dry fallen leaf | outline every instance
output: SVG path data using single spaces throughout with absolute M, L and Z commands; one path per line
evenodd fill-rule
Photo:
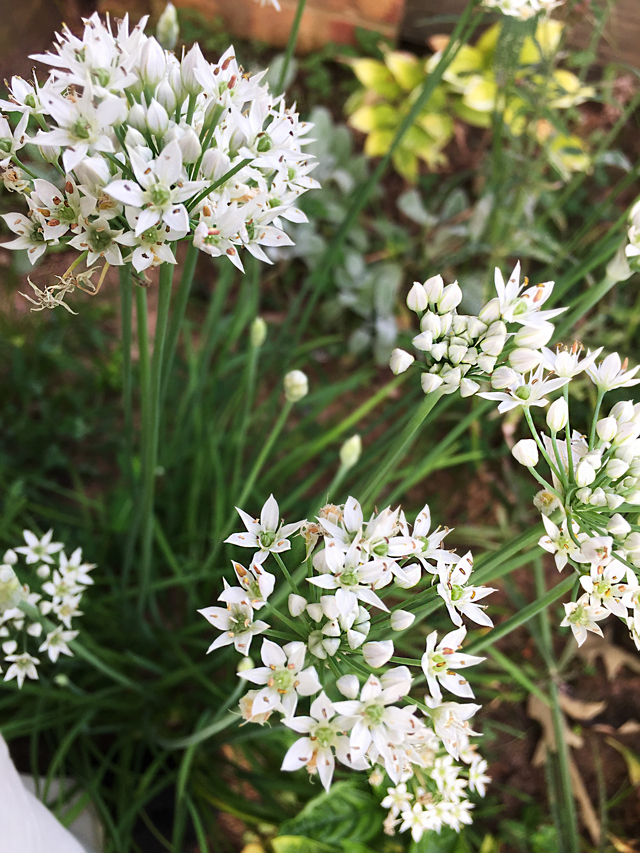
M 607 737 L 606 742 L 620 753 L 626 761 L 630 782 L 634 785 L 640 784 L 640 757 L 628 748 L 611 737 Z
M 590 632 L 586 642 L 577 650 L 577 654 L 593 666 L 598 657 L 602 658 L 608 680 L 613 680 L 624 665 L 636 672 L 640 672 L 640 655 L 632 654 L 610 642 L 611 631 L 606 631 L 604 639 Z
M 613 835 L 609 835 L 608 838 L 611 842 L 618 853 L 638 853 L 638 849 L 633 842 L 627 842 Z
M 590 720 L 597 716 L 603 711 L 606 706 L 606 701 L 592 702 L 588 702 L 576 699 L 560 693 L 559 702 L 561 708 L 566 714 L 574 719 L 581 720 Z
M 527 711 L 529 717 L 539 722 L 542 728 L 542 735 L 536 749 L 532 762 L 536 766 L 542 765 L 546 760 L 548 751 L 557 753 L 557 744 L 551 709 L 534 696 L 530 695 L 528 700 Z M 599 844 L 601 836 L 601 827 L 578 768 L 569 751 L 568 762 L 573 794 L 580 808 L 582 818 L 594 844 Z M 562 724 L 563 736 L 565 742 L 569 748 L 573 747 L 580 748 L 583 744 L 583 739 L 569 728 L 563 714 Z M 606 703 L 581 703 L 576 700 L 571 700 L 569 704 L 573 706 L 573 710 L 583 714 L 586 710 L 593 716 L 600 712 Z M 561 697 L 560 702 L 561 708 L 563 703 L 565 697 Z M 595 710 L 594 706 L 602 706 Z

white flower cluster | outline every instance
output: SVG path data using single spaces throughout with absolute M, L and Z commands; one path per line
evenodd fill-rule
M 16 678 L 19 688 L 23 685 L 25 678 L 38 679 L 39 658 L 28 651 L 29 642 L 35 642 L 38 652 L 46 652 L 54 664 L 60 654 L 73 655 L 68 644 L 79 632 L 72 629 L 72 619 L 83 614 L 79 609 L 82 595 L 87 586 L 93 583 L 89 573 L 96 566 L 83 562 L 80 547 L 67 557 L 62 543 L 52 541 L 52 529 L 40 538 L 30 531 L 24 530 L 25 545 L 6 551 L 0 566 L 0 635 L 5 662 L 9 664 L 4 680 L 8 681 Z M 39 592 L 31 589 L 32 582 L 37 582 Z
M 89 274 L 70 274 L 84 258 L 88 267 L 102 261 L 112 265 L 131 263 L 138 273 L 162 263 L 175 263 L 175 241 L 188 239 L 209 256 L 226 256 L 242 270 L 241 250 L 270 263 L 262 247 L 292 244 L 282 228 L 282 221 L 304 222 L 307 218 L 296 205 L 301 194 L 318 185 L 309 174 L 315 164 L 301 149 L 310 125 L 300 121 L 297 113 L 260 83 L 263 74 L 248 75 L 238 64 L 232 47 L 215 64 L 205 60 L 197 43 L 180 60 L 143 32 L 146 18 L 130 31 L 127 16 L 114 28 L 95 14 L 86 21 L 81 39 L 64 29 L 54 51 L 32 57 L 52 67 L 45 83 L 12 77 L 9 100 L 0 102 L 2 110 L 22 114 L 14 131 L 5 118 L 0 118 L 0 168 L 5 187 L 25 195 L 29 214 L 11 213 L 3 218 L 17 237 L 5 247 L 26 250 L 32 264 L 50 247 L 66 245 L 81 254 L 59 283 L 34 292 L 37 308 L 56 307 L 76 287 L 93 292 Z M 61 176 L 56 183 L 35 176 L 18 160 L 17 152 L 28 142 L 36 145 Z M 28 136 L 29 123 L 39 129 L 33 137 Z
M 459 391 L 462 396 L 472 396 L 480 390 L 480 382 L 488 380 L 497 388 L 511 386 L 519 374 L 538 367 L 543 359 L 539 350 L 553 335 L 554 327 L 550 320 L 566 309 L 540 310 L 553 291 L 554 282 L 549 282 L 530 287 L 527 278 L 520 286 L 520 266 L 518 262 L 506 285 L 499 269 L 495 269 L 495 285 L 497 294 L 481 310 L 477 316 L 459 314 L 456 309 L 462 300 L 462 291 L 457 282 L 445 286 L 441 275 L 432 276 L 423 284 L 415 281 L 407 297 L 407 306 L 420 317 L 420 333 L 413 338 L 413 345 L 425 360 L 417 362 L 414 356 L 400 348 L 393 351 L 390 362 L 391 369 L 397 374 L 405 371 L 415 362 L 423 368 L 421 382 L 424 393 L 436 391 L 447 394 Z
M 254 551 L 249 568 L 233 562 L 238 586 L 226 586 L 218 599 L 225 604 L 198 611 L 221 632 L 208 651 L 231 644 L 247 657 L 254 635 L 271 630 L 263 616 L 279 621 L 274 639 L 292 638 L 284 644 L 265 637 L 261 644 L 262 667 L 247 659 L 239 664 L 239 677 L 255 685 L 239 703 L 245 721 L 263 724 L 276 712 L 285 725 L 301 735 L 287 752 L 281 769 L 291 771 L 304 767 L 329 789 L 337 761 L 349 769 L 371 772 L 371 780 L 383 782 L 385 772 L 393 784 L 383 805 L 390 808 L 386 829 L 410 830 L 416 840 L 427 830 L 439 831 L 444 825 L 457 829 L 471 821 L 467 789 L 484 794 L 486 764 L 475 751 L 469 720 L 481 706 L 444 699 L 443 690 L 461 698 L 474 699 L 473 689 L 459 671 L 484 660 L 461 651 L 467 632 L 462 616 L 484 627 L 493 625 L 480 601 L 494 590 L 473 586 L 471 553 L 460 557 L 442 546 L 448 529 L 432 529 L 429 508 L 424 506 L 411 529 L 401 509 L 386 508 L 365 521 L 359 502 L 350 497 L 344 506 L 325 505 L 315 521 L 283 525 L 277 503 L 271 495 L 257 520 L 238 509 L 247 530 L 232 535 L 225 541 Z M 437 630 L 427 636 L 421 667 L 430 692 L 422 702 L 409 697 L 414 677 L 400 658 L 387 668 L 396 651 L 390 635 L 412 627 L 423 603 L 434 599 L 433 584 L 445 604 L 455 628 L 438 641 Z M 289 583 L 288 616 L 279 612 L 272 598 L 277 578 L 263 567 L 271 556 Z M 299 530 L 306 541 L 307 556 L 299 571 L 291 573 L 280 556 L 291 549 L 290 537 Z M 299 700 L 313 696 L 308 714 L 297 714 Z M 426 574 L 431 583 L 417 591 Z
M 541 13 L 547 15 L 554 9 L 562 5 L 565 0 L 483 0 L 483 4 L 486 8 L 499 11 L 503 14 L 512 17 L 516 17 L 522 20 L 527 20 Z
M 625 248 L 625 254 L 633 271 L 640 271 L 640 199 L 638 199 L 632 207 L 629 214 L 628 243 Z

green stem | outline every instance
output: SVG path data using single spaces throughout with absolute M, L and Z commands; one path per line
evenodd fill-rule
M 121 307 L 122 347 L 122 376 L 125 450 L 125 475 L 132 491 L 134 482 L 133 467 L 133 429 L 131 348 L 132 342 L 132 287 L 131 268 L 127 265 L 119 266 Z
M 190 240 L 188 247 L 176 296 L 166 339 L 161 396 L 163 400 L 166 394 L 168 382 L 176 352 L 177 344 L 194 278 L 199 251 Z
M 589 441 L 589 450 L 593 450 L 595 445 L 596 435 L 596 428 L 601 406 L 606 392 L 599 388 L 598 390 L 598 394 L 592 420 Z
M 173 264 L 162 264 L 160 270 L 158 307 L 151 368 L 148 372 L 147 405 L 147 418 L 143 422 L 142 445 L 143 474 L 141 529 L 142 547 L 140 569 L 140 584 L 138 606 L 141 613 L 145 608 L 149 593 L 153 544 L 155 487 L 159 437 L 160 407 L 160 394 L 163 362 L 173 275 Z M 148 332 L 147 334 L 147 360 L 148 358 Z
M 569 480 L 574 483 L 574 471 L 573 456 L 571 440 L 570 411 L 569 402 L 569 382 L 563 387 L 563 393 L 567 406 L 567 422 L 565 428 L 565 435 L 567 452 Z
M 442 396 L 442 392 L 438 390 L 427 395 L 415 412 L 382 463 L 373 474 L 361 495 L 360 502 L 364 505 L 375 498 L 378 492 L 381 482 L 407 451 L 416 433 L 423 422 Z
M 281 71 L 277 86 L 276 94 L 282 94 L 284 87 L 288 70 L 295 48 L 297 41 L 299 29 L 302 17 L 306 4 L 306 0 L 298 0 L 298 4 L 287 44 L 285 55 Z
M 241 161 L 218 180 L 213 183 L 206 188 L 194 199 L 188 202 L 186 206 L 188 211 L 192 210 L 210 193 L 221 186 L 238 172 L 254 160 L 251 158 L 246 158 Z

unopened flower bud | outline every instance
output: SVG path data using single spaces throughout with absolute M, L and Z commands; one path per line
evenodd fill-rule
M 640 426 L 636 425 L 635 420 L 619 425 L 613 443 L 617 446 L 625 445 L 635 441 L 635 440 L 640 434 Z
M 152 100 L 147 112 L 146 120 L 149 131 L 156 137 L 164 135 L 168 129 L 169 119 L 166 109 L 154 98 Z
M 480 310 L 478 317 L 481 321 L 487 324 L 491 323 L 499 319 L 501 315 L 500 303 L 498 298 L 494 297 Z
M 478 367 L 488 375 L 492 375 L 497 361 L 497 357 L 484 353 L 477 356 L 477 363 Z
M 252 323 L 250 329 L 250 340 L 251 346 L 255 349 L 261 348 L 267 336 L 267 325 L 263 318 L 257 316 Z
M 361 455 L 362 449 L 362 441 L 359 434 L 352 435 L 352 437 L 345 441 L 340 450 L 340 461 L 343 469 L 349 470 L 357 463 Z
M 255 664 L 249 655 L 244 657 L 242 657 L 237 666 L 237 673 L 244 672 L 251 670 L 255 668 Z
M 131 108 L 129 112 L 128 123 L 130 127 L 143 134 L 147 129 L 147 117 L 145 108 L 139 103 L 135 103 Z
M 165 109 L 169 115 L 173 114 L 176 108 L 177 102 L 176 95 L 168 80 L 163 80 L 157 87 L 155 93 L 155 98 Z
M 612 458 L 607 463 L 605 469 L 606 474 L 610 479 L 615 481 L 626 474 L 630 466 L 625 461 L 616 458 Z
M 428 304 L 427 297 L 423 285 L 419 282 L 414 282 L 407 296 L 406 303 L 409 309 L 417 313 L 425 311 Z
M 423 286 L 428 302 L 431 304 L 437 303 L 442 296 L 444 285 L 443 279 L 441 275 L 437 275 L 432 277 L 431 277 L 425 281 Z
M 555 330 L 553 324 L 549 323 L 545 323 L 540 327 L 523 327 L 516 332 L 513 339 L 516 346 L 537 349 L 547 344 L 553 335 Z
M 429 331 L 423 331 L 412 339 L 413 346 L 420 351 L 425 352 L 429 352 L 433 344 L 433 334 Z
M 6 565 L 15 565 L 18 561 L 18 557 L 16 553 L 13 549 L 8 549 L 4 554 L 2 559 L 2 563 Z
M 552 433 L 556 433 L 563 429 L 566 425 L 568 420 L 568 406 L 564 397 L 560 397 L 549 406 L 546 417 L 547 424 Z
M 402 631 L 409 627 L 415 621 L 415 615 L 407 611 L 401 610 L 397 610 L 392 613 L 390 619 L 391 626 L 394 631 Z
M 353 674 L 345 675 L 337 679 L 336 686 L 340 693 L 348 699 L 355 699 L 358 695 L 360 691 L 360 685 L 357 676 Z
M 599 420 L 596 425 L 596 431 L 600 439 L 604 442 L 611 442 L 616 435 L 618 427 L 618 423 L 614 417 L 607 417 Z
M 443 326 L 441 318 L 432 311 L 428 311 L 423 316 L 420 323 L 421 332 L 428 332 L 432 334 L 434 340 L 439 338 L 443 333 Z
M 384 666 L 394 654 L 394 646 L 393 641 L 389 640 L 365 643 L 362 647 L 363 656 L 367 664 L 374 668 L 378 668 Z
M 229 157 L 224 152 L 217 148 L 209 148 L 204 153 L 201 165 L 201 171 L 206 179 L 213 182 L 217 181 L 225 175 L 231 169 L 231 162 Z
M 607 532 L 616 537 L 626 537 L 631 531 L 631 526 L 621 514 L 615 513 L 609 520 L 607 524 Z
M 506 336 L 502 335 L 491 335 L 480 341 L 479 346 L 483 353 L 496 357 L 501 354 L 506 342 Z
M 441 297 L 437 301 L 437 305 L 439 313 L 447 313 L 454 310 L 459 305 L 462 300 L 462 292 L 457 282 L 455 282 L 444 287 Z
M 448 347 L 446 341 L 441 341 L 441 342 L 433 344 L 430 349 L 430 354 L 435 361 L 439 361 L 443 359 L 447 352 Z
M 288 606 L 289 612 L 295 619 L 305 611 L 307 605 L 307 601 L 303 596 L 291 593 L 288 598 Z
M 299 401 L 307 395 L 309 390 L 308 377 L 301 370 L 293 370 L 286 374 L 284 378 L 284 389 L 286 398 L 288 402 L 294 403 Z
M 415 586 L 420 581 L 422 574 L 420 563 L 413 563 L 408 566 L 404 567 L 404 578 L 400 579 L 396 577 L 395 582 L 396 585 L 403 589 L 409 589 Z
M 307 605 L 306 610 L 311 619 L 315 622 L 319 622 L 324 616 L 322 605 L 318 603 L 311 603 Z
M 141 79 L 145 85 L 155 87 L 164 79 L 166 70 L 166 62 L 164 50 L 155 38 L 151 37 L 143 43 L 140 53 L 140 65 L 139 70 Z
M 50 576 L 51 570 L 49 566 L 43 563 L 36 571 L 39 578 L 44 579 L 48 578 Z
M 518 373 L 525 373 L 535 369 L 540 363 L 542 359 L 542 353 L 534 349 L 522 348 L 517 348 L 510 353 L 509 358 L 509 363 Z
M 199 65 L 205 61 L 198 44 L 195 44 L 184 57 L 181 63 L 181 70 L 182 86 L 188 95 L 195 95 L 199 94 L 202 88 L 196 76 L 196 70 Z
M 61 147 L 57 146 L 50 146 L 42 147 L 38 146 L 39 153 L 45 161 L 50 164 L 57 164 L 62 151 Z
M 390 367 L 393 373 L 396 375 L 403 373 L 408 369 L 415 360 L 412 355 L 401 349 L 397 348 L 393 350 L 390 359 Z
M 536 443 L 533 439 L 521 439 L 516 443 L 512 449 L 512 453 L 515 459 L 521 464 L 527 467 L 534 467 L 538 464 L 539 456 L 538 449 Z
M 596 477 L 596 472 L 594 468 L 587 459 L 583 457 L 579 462 L 576 468 L 575 475 L 575 482 L 580 487 L 588 486 L 593 483 Z
M 439 375 L 431 373 L 423 373 L 421 377 L 421 386 L 424 393 L 427 394 L 431 393 L 439 388 L 443 384 L 443 380 Z
M 192 128 L 188 128 L 182 136 L 177 140 L 182 153 L 183 163 L 188 164 L 195 163 L 200 156 L 202 150 L 198 136 Z
M 618 423 L 624 423 L 633 419 L 634 415 L 634 406 L 631 400 L 624 401 L 620 401 L 613 406 L 610 412 L 610 417 L 615 418 Z
M 517 381 L 518 375 L 514 369 L 506 366 L 501 366 L 494 371 L 491 377 L 491 385 L 494 389 L 499 390 L 503 389 L 512 385 Z
M 169 2 L 158 20 L 156 31 L 156 36 L 159 43 L 165 50 L 173 50 L 177 43 L 179 35 L 179 23 L 176 9 L 173 4 Z
M 480 384 L 468 378 L 462 378 L 460 385 L 460 394 L 463 398 L 467 397 L 472 396 L 477 393 L 480 388 Z

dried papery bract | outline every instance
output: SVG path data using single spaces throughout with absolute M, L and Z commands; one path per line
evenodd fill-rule
M 250 570 L 233 563 L 240 586 L 226 586 L 218 598 L 225 606 L 207 607 L 200 611 L 220 632 L 208 651 L 231 644 L 245 656 L 261 634 L 261 667 L 249 662 L 239 667 L 239 678 L 256 686 L 239 702 L 242 719 L 262 725 L 275 716 L 299 735 L 284 757 L 282 770 L 294 771 L 304 767 L 329 790 L 337 766 L 368 773 L 379 784 L 387 777 L 391 784 L 382 805 L 390 810 L 386 825 L 389 832 L 409 830 L 417 841 L 425 831 L 449 826 L 457 830 L 471 821 L 468 789 L 484 794 L 486 764 L 470 741 L 475 734 L 468 721 L 480 706 L 445 700 L 443 692 L 473 698 L 472 688 L 458 671 L 484 660 L 461 651 L 466 634 L 463 617 L 483 625 L 493 625 L 481 601 L 494 590 L 473 586 L 473 565 L 470 553 L 460 557 L 443 546 L 446 530 L 432 530 L 429 509 L 424 506 L 411 530 L 402 510 L 387 508 L 365 520 L 360 504 L 352 497 L 342 506 L 323 506 L 315 520 L 283 524 L 275 498 L 269 497 L 257 520 L 237 509 L 247 530 L 233 534 L 226 541 L 253 551 Z M 423 699 L 408 699 L 414 678 L 408 666 L 390 663 L 395 651 L 392 635 L 411 627 L 417 616 L 410 611 L 427 595 L 433 597 L 432 579 L 457 628 L 439 640 L 435 631 L 428 636 L 421 664 L 431 693 Z M 306 542 L 306 580 L 295 581 L 291 537 L 301 532 Z M 294 623 L 277 608 L 288 592 L 287 606 Z M 268 559 L 275 576 L 263 569 Z

